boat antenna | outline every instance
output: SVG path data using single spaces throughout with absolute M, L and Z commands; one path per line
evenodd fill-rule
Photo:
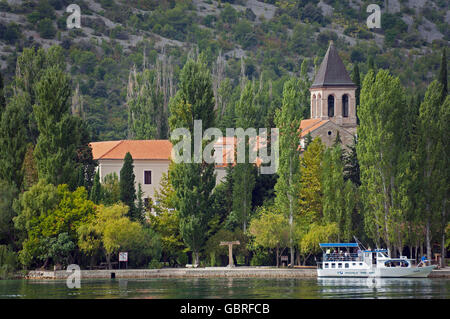
M 365 250 L 366 250 L 365 246 L 355 237 L 357 236 L 353 236 L 353 237 L 358 244 L 359 245 Z

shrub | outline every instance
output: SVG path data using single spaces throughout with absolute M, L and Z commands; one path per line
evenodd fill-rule
M 159 262 L 156 258 L 152 259 L 148 266 L 149 269 L 161 269 L 163 267 L 163 263 Z
M 56 32 L 55 28 L 54 28 L 52 20 L 48 18 L 46 18 L 44 19 L 39 21 L 37 26 L 37 30 L 42 38 L 49 39 L 53 38 L 55 36 Z
M 251 266 L 265 266 L 272 265 L 272 257 L 268 252 L 266 249 L 258 248 L 254 253 L 252 258 L 251 261 Z
M 8 25 L 7 26 L 0 23 L 0 39 L 1 39 L 5 40 L 8 44 L 12 44 L 21 37 L 21 33 L 20 26 L 14 23 L 12 23 Z
M 0 279 L 4 279 L 9 278 L 12 273 L 17 269 L 17 258 L 16 254 L 5 245 L 0 245 Z

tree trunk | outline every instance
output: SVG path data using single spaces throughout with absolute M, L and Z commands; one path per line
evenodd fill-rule
M 194 265 L 198 265 L 199 263 L 199 253 L 195 251 L 193 253 Z
M 276 266 L 278 269 L 279 265 L 279 245 L 277 245 L 276 250 Z
M 293 236 L 293 200 L 292 195 L 288 190 L 289 209 L 289 215 L 290 235 L 290 253 L 291 257 L 290 261 L 292 267 L 294 264 L 294 257 Z M 293 180 L 293 174 L 292 169 L 293 171 L 292 164 L 292 157 L 289 162 L 290 167 L 289 176 L 289 184 L 292 188 Z
M 423 255 L 423 243 L 421 243 L 420 246 L 420 257 L 424 256 Z M 421 259 L 419 258 L 416 260 L 418 261 Z
M 443 268 L 446 266 L 445 260 L 446 254 L 446 245 L 445 247 L 446 239 L 446 201 L 445 197 L 443 201 L 442 214 L 442 220 L 441 225 L 442 229 L 441 248 L 441 261 L 440 265 L 442 269 Z
M 47 258 L 44 263 L 42 267 L 41 268 L 45 270 L 49 261 L 49 258 Z
M 441 245 L 441 262 L 440 264 L 441 268 L 447 267 L 446 266 L 445 259 L 446 255 L 445 238 L 445 228 L 443 234 L 442 232 Z
M 430 225 L 430 218 L 428 217 L 426 223 L 426 247 L 427 257 L 430 262 L 432 258 L 431 240 Z M 429 207 L 427 204 L 427 210 L 429 213 Z M 431 215 L 427 215 L 429 216 Z
M 106 258 L 108 266 L 108 269 L 112 269 L 111 262 L 111 256 L 110 254 L 106 254 Z

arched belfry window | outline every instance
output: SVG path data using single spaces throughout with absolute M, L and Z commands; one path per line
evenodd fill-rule
M 342 113 L 343 117 L 348 117 L 349 115 L 349 99 L 347 94 L 344 94 L 342 97 Z
M 317 103 L 316 96 L 314 93 L 312 100 L 311 116 L 313 119 L 316 115 L 316 107 Z
M 328 98 L 328 117 L 334 117 L 334 110 L 335 100 L 333 95 L 329 95 Z

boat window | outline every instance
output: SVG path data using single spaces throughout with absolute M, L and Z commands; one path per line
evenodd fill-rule
M 352 263 L 352 266 L 356 266 L 356 263 Z
M 360 266 L 364 265 L 362 264 L 364 263 L 359 263 Z
M 329 266 L 329 264 L 327 263 L 325 263 L 325 268 L 328 268 Z
M 338 268 L 342 268 L 342 263 L 338 263 Z
M 335 268 L 335 263 L 333 263 L 331 264 L 332 268 Z
M 349 263 L 345 263 L 345 268 L 349 268 Z

